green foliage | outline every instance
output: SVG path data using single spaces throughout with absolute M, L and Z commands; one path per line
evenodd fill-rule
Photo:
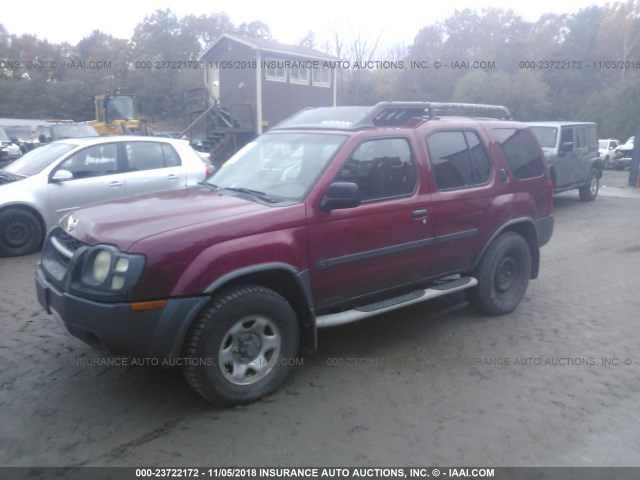
M 537 22 L 528 22 L 511 9 L 494 8 L 458 10 L 442 21 L 426 25 L 417 34 L 412 44 L 393 53 L 381 51 L 380 38 L 372 40 L 359 32 L 338 36 L 323 49 L 354 65 L 355 61 L 388 60 L 403 62 L 404 68 L 343 69 L 338 72 L 338 104 L 371 104 L 383 100 L 420 100 L 477 102 L 504 104 L 521 120 L 582 118 L 599 122 L 601 134 L 625 139 L 640 122 L 637 106 L 640 102 L 639 69 L 635 66 L 640 59 L 640 1 L 624 0 L 597 7 L 588 7 L 571 14 L 544 14 Z M 225 13 L 179 17 L 169 9 L 158 9 L 139 23 L 130 39 L 119 39 L 97 29 L 75 45 L 51 44 L 32 35 L 13 36 L 0 24 L 0 74 L 0 116 L 20 118 L 69 118 L 85 120 L 93 117 L 92 96 L 116 90 L 138 95 L 140 114 L 152 121 L 179 125 L 183 118 L 183 95 L 186 90 L 203 85 L 203 70 L 194 68 L 155 69 L 156 62 L 195 62 L 209 45 L 224 32 L 269 39 L 273 38 L 269 26 L 259 20 L 235 26 Z M 610 68 L 594 65 L 597 60 L 633 61 L 633 68 Z M 109 69 L 69 68 L 69 64 L 80 65 L 90 60 L 108 61 Z M 299 42 L 313 48 L 317 36 L 310 30 Z M 27 62 L 36 62 L 44 68 L 25 68 Z M 485 62 L 482 68 L 473 61 Z M 452 67 L 464 63 L 462 68 Z
M 634 79 L 601 93 L 593 94 L 588 100 L 577 116 L 581 120 L 598 122 L 600 138 L 617 138 L 623 141 L 634 134 L 635 130 L 640 124 L 640 110 L 638 106 L 640 102 L 640 83 Z
M 459 102 L 474 103 L 500 104 L 507 107 L 515 119 L 525 121 L 545 119 L 549 115 L 550 107 L 548 99 L 549 87 L 541 80 L 539 75 L 527 70 L 510 73 L 505 72 L 489 73 L 481 70 L 477 70 L 466 75 L 457 84 L 453 96 L 453 100 Z

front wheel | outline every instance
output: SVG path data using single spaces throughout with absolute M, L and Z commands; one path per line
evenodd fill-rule
M 208 308 L 193 325 L 186 339 L 184 375 L 191 387 L 207 400 L 221 406 L 250 403 L 274 391 L 285 379 L 298 349 L 299 337 L 297 318 L 289 303 L 281 296 L 272 290 L 258 286 L 247 286 L 233 289 L 216 297 Z
M 592 168 L 589 173 L 587 184 L 580 188 L 579 191 L 580 199 L 583 201 L 594 201 L 597 196 L 599 189 L 599 177 L 597 169 Z
M 10 208 L 0 212 L 0 256 L 7 257 L 26 255 L 35 252 L 40 246 L 43 240 L 43 228 L 38 218 L 32 212 L 19 208 Z
M 475 273 L 479 285 L 471 292 L 472 302 L 479 310 L 492 315 L 502 315 L 513 311 L 521 301 L 527 288 L 531 273 L 531 254 L 528 243 L 521 235 L 513 232 L 507 232 L 500 235 L 489 247 Z

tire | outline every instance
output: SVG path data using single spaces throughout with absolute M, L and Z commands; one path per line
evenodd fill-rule
M 599 189 L 599 177 L 598 173 L 596 169 L 592 168 L 589 173 L 587 181 L 587 184 L 579 188 L 580 199 L 585 202 L 589 201 L 593 201 L 596 199 Z
M 41 245 L 44 237 L 42 224 L 36 215 L 27 210 L 16 208 L 10 208 L 0 212 L 0 256 L 5 257 L 9 257 L 25 255 L 35 252 Z
M 299 336 L 297 318 L 290 304 L 281 296 L 272 290 L 258 286 L 246 286 L 233 289 L 214 298 L 210 305 L 195 322 L 187 336 L 184 349 L 185 363 L 183 371 L 188 384 L 206 400 L 220 406 L 227 406 L 250 403 L 271 393 L 284 381 L 290 369 L 290 360 L 297 355 Z
M 511 312 L 518 306 L 526 291 L 531 274 L 531 252 L 528 244 L 522 236 L 513 232 L 506 232 L 497 237 L 489 247 L 475 272 L 479 284 L 471 293 L 472 304 L 481 311 L 493 315 L 503 315 Z

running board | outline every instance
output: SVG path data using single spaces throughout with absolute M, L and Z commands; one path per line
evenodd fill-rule
M 415 291 L 410 293 L 371 304 L 360 306 L 351 310 L 331 314 L 319 315 L 316 319 L 316 326 L 319 328 L 330 327 L 349 323 L 421 302 L 432 299 L 476 286 L 478 283 L 477 279 L 472 277 L 464 277 L 435 285 L 429 288 Z

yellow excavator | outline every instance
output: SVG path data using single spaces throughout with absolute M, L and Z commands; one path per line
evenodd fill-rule
M 137 118 L 136 103 L 136 96 L 128 94 L 120 94 L 118 89 L 114 95 L 109 94 L 94 96 L 95 112 L 95 119 L 87 122 L 97 130 L 100 135 L 153 135 L 146 120 Z

